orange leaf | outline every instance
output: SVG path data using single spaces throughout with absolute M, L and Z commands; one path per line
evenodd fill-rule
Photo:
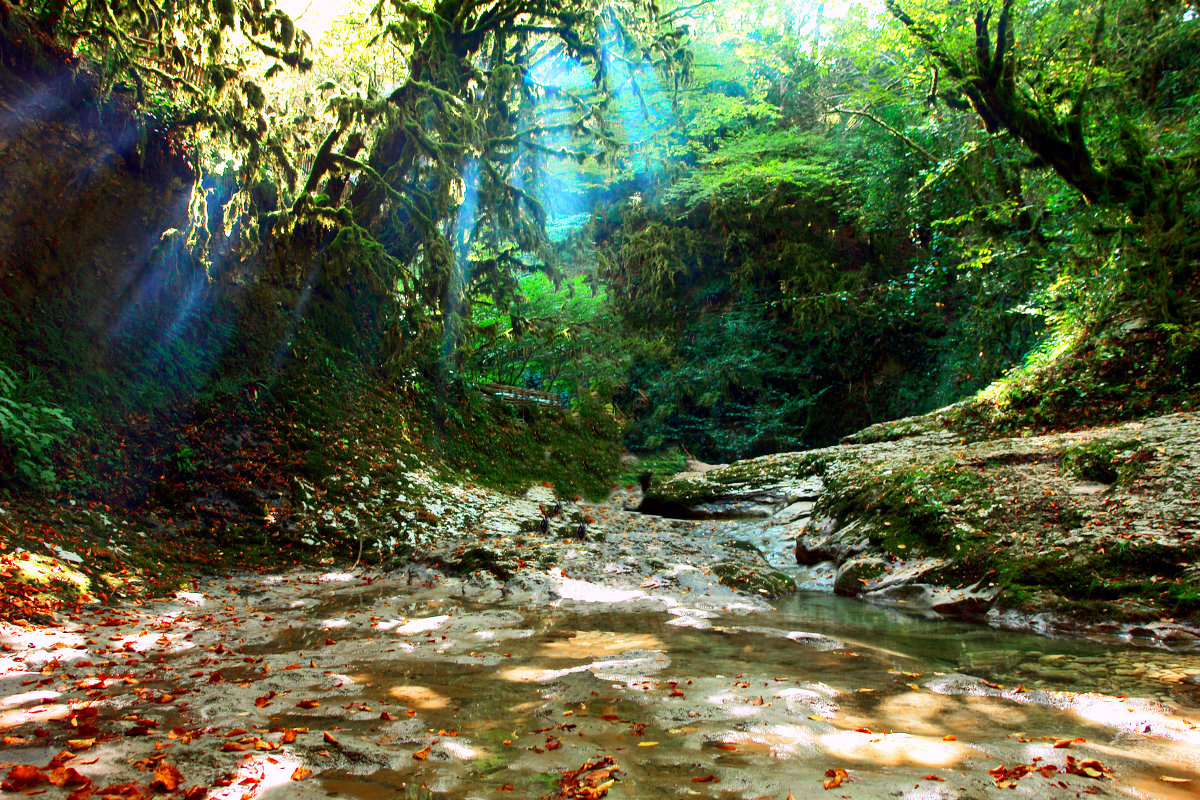
M 35 786 L 42 781 L 43 776 L 37 768 L 31 765 L 16 765 L 10 769 L 2 785 L 6 791 L 20 791 Z
M 302 700 L 297 703 L 297 707 L 308 709 L 316 708 L 320 706 L 320 701 L 313 699 L 305 699 L 307 700 Z
M 297 781 L 304 780 L 311 776 L 313 774 L 311 769 L 303 765 L 296 768 L 291 775 L 291 780 Z
M 159 764 L 154 773 L 155 781 L 164 791 L 169 792 L 175 791 L 183 780 L 183 776 L 176 766 L 164 760 Z
M 427 745 L 427 746 L 413 753 L 412 758 L 416 760 L 426 760 L 430 754 L 432 749 L 432 745 Z
M 330 744 L 338 745 L 337 739 L 333 735 L 328 732 L 324 732 L 323 737 L 324 741 Z
M 822 783 L 826 790 L 840 786 L 844 780 L 846 780 L 848 776 L 847 772 L 841 768 L 834 768 L 825 770 L 826 780 Z

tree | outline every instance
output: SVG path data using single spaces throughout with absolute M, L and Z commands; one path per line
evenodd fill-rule
M 1194 27 L 1195 5 L 1189 0 L 1152 0 L 1144 3 L 1106 0 L 1081 6 L 1033 6 L 1018 16 L 1016 0 L 1004 0 L 993 23 L 994 6 L 978 6 L 969 25 L 974 40 L 969 47 L 935 33 L 939 20 L 955 27 L 952 13 L 915 19 L 895 0 L 886 0 L 887 9 L 918 40 L 953 85 L 943 98 L 953 106 L 972 109 L 988 133 L 1008 132 L 1091 204 L 1128 215 L 1143 258 L 1128 268 L 1128 286 L 1135 296 L 1152 300 L 1149 309 L 1167 318 L 1177 311 L 1180 291 L 1193 279 L 1200 240 L 1194 233 L 1197 210 L 1194 197 L 1200 185 L 1194 137 L 1181 142 L 1170 134 L 1172 126 L 1186 125 L 1187 102 L 1197 87 L 1194 60 Z M 1089 32 L 1078 30 L 1081 16 L 1092 23 Z
M 397 322 L 402 333 L 403 359 L 440 341 L 439 355 L 444 374 L 456 372 L 459 349 L 466 343 L 472 295 L 483 291 L 503 306 L 514 294 L 516 271 L 534 268 L 548 269 L 544 211 L 536 193 L 547 157 L 586 157 L 586 140 L 616 148 L 604 112 L 614 93 L 653 69 L 673 80 L 681 60 L 685 30 L 659 24 L 657 7 L 647 0 L 606 3 L 593 0 L 513 0 L 494 4 L 463 0 L 440 0 L 427 7 L 402 0 L 383 0 L 371 11 L 382 32 L 406 57 L 406 78 L 379 103 L 345 104 L 337 125 L 323 141 L 294 212 L 319 203 L 348 205 L 355 221 L 383 244 L 397 272 L 393 279 L 405 300 Z M 374 140 L 365 159 L 337 145 L 349 139 L 357 124 Z M 341 200 L 330 188 L 357 172 L 356 186 Z M 579 147 L 554 146 L 552 134 L 566 132 Z

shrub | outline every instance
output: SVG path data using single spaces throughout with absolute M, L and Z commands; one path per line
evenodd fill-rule
M 0 483 L 29 488 L 50 488 L 57 482 L 51 460 L 52 450 L 61 440 L 66 431 L 73 430 L 73 422 L 60 408 L 47 404 L 42 398 L 29 396 L 28 388 L 11 369 L 0 364 Z

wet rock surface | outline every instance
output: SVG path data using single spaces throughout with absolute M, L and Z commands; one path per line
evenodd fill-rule
M 742 574 L 770 569 L 759 548 L 738 537 L 746 521 L 684 521 L 652 518 L 622 510 L 636 499 L 619 493 L 606 505 L 568 504 L 543 535 L 535 530 L 556 498 L 543 486 L 516 498 L 487 494 L 472 511 L 460 504 L 454 528 L 419 544 L 400 568 L 233 576 L 200 582 L 172 600 L 116 609 L 88 608 L 54 629 L 4 627 L 0 674 L 6 771 L 29 764 L 43 778 L 24 789 L 65 797 L 80 787 L 47 782 L 73 768 L 98 796 L 177 796 L 184 800 L 292 796 L 496 798 L 551 796 L 561 774 L 608 757 L 617 769 L 605 796 L 743 798 L 823 795 L 827 770 L 845 770 L 842 793 L 864 798 L 921 797 L 1011 797 L 994 769 L 1038 766 L 1016 780 L 1021 797 L 1053 797 L 1094 790 L 1116 797 L 1187 797 L 1200 776 L 1200 730 L 1197 726 L 1200 657 L 1184 653 L 1070 646 L 1025 634 L 986 633 L 997 644 L 977 643 L 981 628 L 931 621 L 826 595 L 791 596 L 772 604 L 757 588 L 722 585 L 723 564 Z M 890 587 L 895 608 L 930 588 L 898 581 Z M 1099 778 L 1076 766 L 1096 762 Z M 812 509 L 788 510 L 796 522 Z
M 717 500 L 727 505 L 771 495 L 779 508 L 768 519 L 741 519 L 736 536 L 757 546 L 775 567 L 789 569 L 800 585 L 950 617 L 986 618 L 995 625 L 1136 635 L 1166 646 L 1186 646 L 1200 640 L 1200 571 L 1194 567 L 1200 557 L 1200 414 L 1183 413 L 1109 427 L 1060 434 L 968 442 L 941 427 L 936 414 L 873 427 L 833 448 L 766 456 L 677 477 L 650 487 L 648 502 L 684 504 L 695 510 Z

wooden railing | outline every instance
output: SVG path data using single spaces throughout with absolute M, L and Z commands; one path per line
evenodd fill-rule
M 559 395 L 525 388 L 493 383 L 481 383 L 477 385 L 480 390 L 504 402 L 519 405 L 532 405 L 565 408 L 566 404 Z

